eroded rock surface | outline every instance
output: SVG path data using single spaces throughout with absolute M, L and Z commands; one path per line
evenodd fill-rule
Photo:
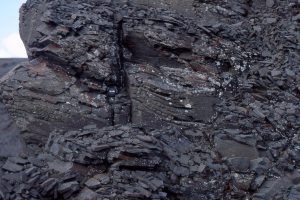
M 22 137 L 21 136 L 20 131 L 13 120 L 12 120 L 7 111 L 7 110 L 2 102 L 2 99 L 0 99 L 0 155 L 1 157 L 12 156 L 17 156 L 21 155 L 25 153 L 25 145 Z M 12 70 L 15 66 L 21 62 L 24 62 L 28 60 L 26 59 L 0 59 L 0 78 L 2 78 L 8 71 Z
M 213 106 L 217 103 L 219 93 L 228 88 L 237 86 L 234 78 L 240 69 L 245 70 L 249 65 L 251 53 L 245 51 L 234 42 L 222 37 L 207 33 L 201 25 L 197 25 L 198 20 L 189 15 L 195 8 L 192 0 L 183 7 L 181 2 L 157 1 L 151 3 L 136 1 L 124 2 L 114 1 L 110 2 L 98 1 L 70 3 L 58 1 L 53 1 L 45 3 L 41 1 L 29 1 L 21 8 L 20 27 L 21 36 L 25 44 L 30 59 L 30 63 L 17 69 L 2 84 L 4 89 L 3 96 L 5 101 L 18 124 L 25 133 L 26 140 L 33 142 L 43 142 L 54 127 L 64 129 L 77 128 L 92 121 L 100 127 L 131 122 L 138 124 L 144 127 L 160 127 L 165 123 L 176 124 L 180 126 L 188 126 L 194 123 L 209 122 L 215 113 Z M 148 11 L 144 9 L 146 5 L 154 7 Z M 171 4 L 171 10 L 166 9 L 164 5 Z M 33 100 L 35 106 L 30 105 Z M 190 28 L 195 28 L 191 33 Z
M 300 161 L 299 140 L 300 120 L 299 21 L 299 1 L 286 2 L 274 0 L 259 1 L 255 0 L 202 1 L 196 0 L 181 1 L 161 0 L 148 1 L 142 0 L 117 1 L 113 0 L 59 1 L 30 0 L 21 7 L 20 32 L 29 56 L 29 62 L 18 66 L 1 80 L 1 95 L 8 111 L 16 122 L 32 153 L 21 157 L 4 157 L 1 162 L 0 198 L 9 199 L 214 199 L 297 199 L 299 195 L 299 167 Z

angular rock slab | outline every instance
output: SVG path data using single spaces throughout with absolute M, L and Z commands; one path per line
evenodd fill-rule
M 233 140 L 230 140 L 218 138 L 215 142 L 215 146 L 218 153 L 223 157 L 231 158 L 238 157 L 242 157 L 250 159 L 255 159 L 259 157 L 259 153 L 256 147 L 250 146 L 246 144 L 239 143 Z
M 114 14 L 108 3 L 101 1 L 97 2 L 90 1 L 88 5 L 84 1 L 80 1 L 75 4 L 71 4 L 66 1 L 52 1 L 45 4 L 40 1 L 29 1 L 21 7 L 20 30 L 20 34 L 29 55 L 29 59 L 38 58 L 42 58 L 50 61 L 54 63 L 62 65 L 61 67 L 74 74 L 81 73 L 86 77 L 111 84 L 115 84 L 119 75 L 120 66 L 119 61 L 119 56 L 118 35 L 117 24 L 114 24 Z M 61 6 L 63 2 L 66 6 Z
M 189 125 L 195 122 L 205 122 L 209 121 L 215 112 L 213 108 L 214 104 L 219 101 L 214 94 L 214 88 L 206 86 L 201 79 L 201 75 L 185 69 L 168 68 L 166 67 L 159 70 L 150 65 L 133 65 L 127 69 L 130 95 L 132 102 L 132 122 L 140 125 L 159 128 L 166 122 L 174 123 L 180 125 Z M 172 79 L 172 75 L 182 79 L 181 82 L 177 80 Z M 185 84 L 190 84 L 194 86 L 191 88 L 186 87 Z

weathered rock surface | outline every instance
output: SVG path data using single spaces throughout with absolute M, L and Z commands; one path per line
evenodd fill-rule
M 198 24 L 198 20 L 189 15 L 195 6 L 190 2 L 183 7 L 181 2 L 154 1 L 153 8 L 148 11 L 144 9 L 147 2 L 134 1 L 126 2 L 92 1 L 88 3 L 81 1 L 69 4 L 65 1 L 54 1 L 44 4 L 39 1 L 29 1 L 21 7 L 20 31 L 30 59 L 29 63 L 14 70 L 12 74 L 2 82 L 3 91 L 2 96 L 10 112 L 22 130 L 27 142 L 38 143 L 44 141 L 54 127 L 67 130 L 71 128 L 75 129 L 92 122 L 100 127 L 131 122 L 138 124 L 144 127 L 160 127 L 167 123 L 183 126 L 201 122 L 209 122 L 215 113 L 213 106 L 218 102 L 217 94 L 228 87 L 236 87 L 232 80 L 240 68 L 245 69 L 249 66 L 250 53 L 245 53 L 241 47 L 236 48 L 236 44 L 224 37 L 209 34 Z M 161 3 L 170 4 L 171 10 L 162 9 Z M 197 29 L 191 34 L 188 29 L 193 27 Z
M 23 62 L 25 62 L 29 60 L 25 58 L 0 58 L 0 77 L 4 76 L 7 72 L 11 70 L 17 65 Z
M 111 110 L 104 95 L 93 93 L 85 93 L 84 90 L 76 85 L 76 79 L 66 73 L 62 70 L 51 64 L 47 61 L 34 60 L 15 69 L 9 76 L 14 81 L 8 81 L 3 88 L 2 96 L 5 103 L 8 104 L 7 109 L 16 120 L 18 125 L 24 133 L 25 140 L 31 143 L 40 143 L 47 140 L 49 130 L 60 127 L 65 129 L 78 128 L 88 122 L 93 122 L 101 126 L 109 125 L 111 122 Z
M 105 0 L 73 1 L 65 0 L 59 1 L 29 0 L 21 7 L 20 32 L 29 56 L 29 62 L 20 65 L 2 79 L 0 85 L 3 102 L 19 128 L 27 144 L 32 150 L 27 155 L 0 158 L 0 198 L 7 199 L 297 199 L 299 195 L 300 137 L 300 110 L 299 1 L 255 0 L 202 1 L 196 0 L 181 1 L 177 0 L 129 0 L 125 1 Z
M 0 156 L 17 156 L 22 154 L 25 153 L 25 145 L 23 140 L 20 134 L 20 132 L 15 123 L 11 118 L 1 100 L 0 103 Z M 27 61 L 27 59 L 0 59 L 0 78 L 2 78 L 6 73 L 14 68 L 19 63 Z

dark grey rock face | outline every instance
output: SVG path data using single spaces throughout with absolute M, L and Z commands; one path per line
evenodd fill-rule
M 164 199 L 167 195 L 166 190 L 172 190 L 175 196 L 184 198 L 184 193 L 188 193 L 189 190 L 203 190 L 205 188 L 193 184 L 201 184 L 196 179 L 204 181 L 215 180 L 219 178 L 217 168 L 214 173 L 205 178 L 200 175 L 206 171 L 206 166 L 213 165 L 211 155 L 210 157 L 211 147 L 202 145 L 202 151 L 204 152 L 199 154 L 203 160 L 197 160 L 195 153 L 197 149 L 196 143 L 204 143 L 204 136 L 194 137 L 194 141 L 182 132 L 172 128 L 159 131 L 145 132 L 136 127 L 122 126 L 116 126 L 100 129 L 84 129 L 81 131 L 76 131 L 64 133 L 58 132 L 53 132 L 49 138 L 46 148 L 49 152 L 63 160 L 83 164 L 109 164 L 108 172 L 106 176 L 96 176 L 87 180 L 85 184 L 88 188 L 98 192 L 99 196 L 110 198 L 108 191 L 114 191 L 117 198 L 124 198 L 126 199 L 147 197 Z M 224 187 L 223 182 L 215 182 L 209 184 L 211 188 L 215 187 L 219 188 Z M 207 188 L 206 196 L 212 195 L 221 196 L 212 190 Z M 73 151 L 77 148 L 77 153 Z M 189 182 L 195 182 L 190 185 Z
M 7 110 L 1 100 L 0 105 L 0 156 L 17 156 L 21 154 L 25 153 L 25 145 L 23 140 L 20 134 L 20 132 L 15 123 L 11 118 L 8 113 Z M 0 78 L 2 78 L 6 73 L 14 68 L 19 63 L 27 61 L 27 59 L 0 59 Z
M 20 131 L 17 127 L 15 123 L 10 117 L 8 114 L 6 109 L 2 103 L 0 103 L 0 114 L 1 118 L 0 123 L 0 156 L 17 156 L 23 153 L 25 153 L 25 144 L 22 137 L 21 136 Z
M 11 82 L 5 82 L 4 90 L 2 96 L 5 103 L 8 104 L 7 108 L 11 115 L 16 119 L 17 123 L 23 132 L 27 142 L 34 143 L 39 143 L 47 140 L 49 132 L 51 129 L 60 127 L 66 129 L 78 128 L 87 123 L 93 122 L 101 126 L 108 126 L 111 122 L 111 109 L 106 100 L 106 96 L 92 92 L 86 92 L 81 88 L 76 85 L 76 79 L 54 65 L 50 65 L 48 61 L 33 60 L 29 64 L 25 64 L 19 67 L 12 72 L 9 77 L 15 81 Z
M 206 32 L 196 19 L 190 16 L 194 6 L 191 0 L 187 3 L 164 1 L 153 1 L 152 3 L 140 1 L 121 2 L 117 1 L 92 1 L 87 4 L 83 2 L 72 3 L 53 1 L 45 4 L 38 1 L 30 1 L 22 6 L 20 21 L 20 32 L 30 58 L 30 63 L 15 70 L 11 76 L 2 82 L 4 100 L 13 116 L 24 133 L 26 140 L 35 143 L 44 141 L 53 127 L 64 129 L 77 128 L 92 122 L 101 127 L 117 124 L 135 123 L 145 127 L 160 127 L 167 123 L 176 124 L 180 126 L 188 126 L 194 123 L 209 122 L 215 113 L 213 106 L 218 102 L 218 93 L 228 87 L 233 87 L 231 80 L 239 68 L 247 68 L 249 64 L 249 58 L 241 48 L 235 48 L 236 44 L 225 37 L 221 38 Z M 144 6 L 153 6 L 152 10 L 146 11 Z M 196 28 L 192 34 L 189 28 Z M 34 102 L 34 107 L 28 102 Z M 224 81 L 224 76 L 229 79 Z M 136 12 L 131 11 L 136 8 Z
M 297 199 L 299 192 L 300 139 L 300 121 L 299 16 L 299 1 L 251 0 L 204 1 L 194 0 L 181 1 L 177 0 L 121 0 L 58 1 L 30 0 L 20 10 L 20 32 L 29 56 L 29 62 L 21 64 L 3 78 L 0 84 L 2 98 L 7 110 L 21 130 L 24 139 L 31 150 L 27 155 L 7 155 L 0 158 L 0 198 L 5 199 L 208 199 Z
M 4 76 L 5 74 L 11 70 L 17 65 L 23 62 L 29 61 L 25 58 L 0 58 L 0 77 Z

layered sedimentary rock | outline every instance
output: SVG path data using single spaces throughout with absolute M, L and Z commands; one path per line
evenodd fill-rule
M 18 66 L 1 80 L 1 96 L 9 112 L 19 127 L 32 154 L 0 159 L 0 198 L 7 199 L 177 199 L 296 199 L 299 195 L 299 172 L 300 156 L 299 145 L 300 123 L 299 96 L 300 92 L 299 49 L 299 1 L 286 2 L 273 0 L 259 1 L 236 0 L 220 1 L 138 0 L 116 1 L 112 0 L 62 1 L 31 0 L 21 7 L 20 32 L 29 56 L 29 62 Z
M 36 141 L 41 142 L 47 140 L 48 136 L 48 131 L 56 127 L 61 127 L 67 129 L 79 127 L 88 122 L 94 122 L 102 126 L 109 125 L 111 119 L 110 115 L 111 111 L 104 95 L 93 93 L 88 93 L 76 85 L 76 79 L 47 61 L 34 60 L 27 64 L 22 65 L 17 68 L 8 76 L 13 78 L 13 82 L 7 82 L 4 88 L 2 95 L 5 103 L 10 105 L 6 107 L 13 117 L 17 119 L 17 123 L 24 133 L 26 139 L 32 142 Z
M 137 1 L 127 2 L 111 1 L 113 2 L 99 1 L 70 3 L 54 1 L 45 3 L 41 1 L 30 1 L 22 6 L 20 21 L 20 31 L 30 59 L 29 64 L 22 66 L 15 70 L 7 80 L 2 83 L 4 91 L 2 95 L 11 113 L 25 134 L 28 141 L 35 142 L 43 142 L 53 128 L 71 129 L 93 122 L 101 127 L 117 124 L 136 123 L 146 127 L 159 127 L 166 123 L 182 125 L 209 121 L 214 114 L 213 106 L 217 101 L 217 95 L 234 81 L 224 81 L 224 78 L 233 79 L 235 68 L 246 68 L 248 64 L 248 57 L 240 48 L 236 48 L 234 42 L 207 33 L 198 23 L 198 19 L 189 17 L 195 6 L 190 2 L 184 6 L 179 2 L 162 1 L 147 2 Z M 147 10 L 144 6 L 153 6 L 152 10 Z M 170 9 L 165 9 L 168 4 L 172 5 Z
M 234 78 L 234 67 L 238 67 L 238 63 L 242 63 L 242 51 L 234 46 L 235 44 L 228 40 L 209 35 L 199 28 L 195 30 L 192 34 L 189 29 L 196 27 L 197 21 L 186 17 L 179 18 L 167 13 L 170 11 L 154 12 L 144 13 L 144 18 L 140 18 L 142 11 L 133 13 L 129 16 L 125 16 L 123 27 L 124 52 L 124 60 L 129 92 L 132 103 L 132 122 L 140 124 L 144 126 L 158 127 L 168 122 L 183 125 L 194 124 L 198 122 L 206 122 L 210 120 L 214 114 L 213 105 L 218 101 L 217 96 L 232 83 L 234 88 L 234 81 L 224 82 L 222 75 Z M 185 16 L 192 11 L 192 4 L 187 3 L 185 7 L 181 7 L 182 3 L 173 2 L 174 9 Z M 244 56 L 243 68 L 248 68 L 247 56 Z M 237 63 L 231 62 L 233 57 Z M 232 70 L 232 72 L 227 74 L 228 70 Z
M 17 127 L 15 123 L 11 118 L 8 113 L 3 103 L 1 101 L 0 106 L 0 155 L 1 157 L 12 156 L 17 156 L 25 154 L 25 145 L 23 140 L 20 134 L 20 130 Z M 13 69 L 15 65 L 19 64 L 19 63 L 27 61 L 27 59 L 0 59 L 0 78 L 1 78 L 9 71 Z
M 225 187 L 224 182 L 220 180 L 217 182 L 211 182 L 206 185 L 201 181 L 208 181 L 208 176 L 211 181 L 220 178 L 217 171 L 204 178 L 200 174 L 206 171 L 208 164 L 212 164 L 213 160 L 210 155 L 211 147 L 204 142 L 205 138 L 203 134 L 198 130 L 193 130 L 182 132 L 172 128 L 167 128 L 146 132 L 137 127 L 123 126 L 116 126 L 102 129 L 98 129 L 94 127 L 86 127 L 81 131 L 77 131 L 65 133 L 59 132 L 53 132 L 49 138 L 46 149 L 54 155 L 66 162 L 72 162 L 83 164 L 111 165 L 107 172 L 98 177 L 106 177 L 105 187 L 101 187 L 101 182 L 97 187 L 99 197 L 127 199 L 138 198 L 164 199 L 169 198 L 185 198 L 187 194 L 190 198 L 195 199 L 199 191 L 207 193 L 202 195 L 204 199 L 211 195 L 218 199 L 219 194 L 214 192 L 211 188 L 221 188 Z M 198 144 L 202 144 L 201 148 L 195 144 L 196 140 Z M 194 152 L 198 152 L 197 157 Z M 182 180 L 180 177 L 186 177 Z

